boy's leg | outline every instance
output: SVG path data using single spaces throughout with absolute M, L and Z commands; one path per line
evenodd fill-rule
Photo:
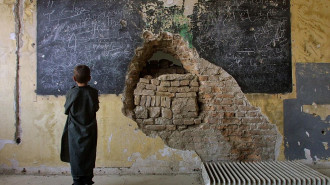
M 95 183 L 92 181 L 93 177 L 93 175 L 89 176 L 77 176 L 73 177 L 74 185 L 91 185 Z

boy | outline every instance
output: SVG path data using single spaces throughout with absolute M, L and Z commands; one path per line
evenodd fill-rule
M 61 148 L 61 160 L 64 162 L 69 162 L 71 167 L 71 172 L 73 179 L 75 185 L 89 185 L 95 183 L 92 181 L 93 175 L 93 169 L 95 166 L 97 139 L 97 126 L 96 113 L 99 109 L 98 92 L 97 90 L 89 86 L 88 83 L 91 79 L 89 66 L 84 65 L 75 66 L 73 80 L 78 84 L 68 91 L 66 95 L 65 110 L 65 114 L 68 115 L 64 130 L 63 132 Z

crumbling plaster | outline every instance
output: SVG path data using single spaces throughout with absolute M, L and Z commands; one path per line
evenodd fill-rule
M 37 96 L 35 92 L 36 86 L 36 24 L 36 1 L 24 1 L 23 25 L 22 32 L 23 45 L 20 52 L 21 60 L 20 64 L 21 106 L 22 143 L 17 145 L 13 142 L 15 131 L 15 99 L 14 95 L 16 72 L 16 45 L 14 8 L 15 0 L 0 0 L 0 28 L 0 85 L 4 88 L 0 88 L 0 142 L 3 147 L 0 151 L 0 169 L 15 169 L 19 173 L 24 166 L 38 174 L 39 170 L 46 173 L 59 173 L 68 169 L 68 165 L 59 161 L 59 140 L 65 120 L 63 109 L 64 97 L 44 96 Z M 102 95 L 100 99 L 101 103 L 101 110 L 98 115 L 100 133 L 99 138 L 97 166 L 104 167 L 110 167 L 109 173 L 121 173 L 120 167 L 136 166 L 140 160 L 131 156 L 139 156 L 143 162 L 154 156 L 158 159 L 176 164 L 182 158 L 162 156 L 163 150 L 168 150 L 160 138 L 148 138 L 141 132 L 136 130 L 137 124 L 120 114 L 121 105 L 120 96 L 110 95 Z M 330 29 L 328 22 L 330 15 L 329 8 L 330 2 L 326 0 L 315 1 L 297 0 L 291 0 L 292 59 L 293 73 L 295 75 L 295 64 L 299 62 L 330 62 L 330 47 L 329 36 Z M 252 105 L 259 107 L 272 123 L 277 125 L 283 135 L 283 100 L 296 97 L 295 76 L 293 75 L 293 92 L 288 94 L 278 94 L 274 95 L 262 94 L 250 94 L 246 95 Z M 282 143 L 279 160 L 284 160 L 284 147 Z M 184 7 L 192 7 L 195 1 L 185 1 Z M 171 150 L 181 156 L 184 152 Z M 185 16 L 191 14 L 185 9 Z M 112 138 L 109 146 L 109 138 L 112 134 Z M 108 146 L 112 147 L 108 154 Z M 103 102 L 112 102 L 107 105 Z M 197 154 L 192 154 L 194 159 Z M 122 145 L 118 143 L 124 141 Z M 198 162 L 194 163 L 198 167 Z M 127 160 L 130 156 L 131 161 Z

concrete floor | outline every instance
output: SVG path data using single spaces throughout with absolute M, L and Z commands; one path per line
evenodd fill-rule
M 202 185 L 202 177 L 198 174 L 190 174 L 188 175 L 107 175 L 95 176 L 93 180 L 95 183 L 95 185 Z M 72 185 L 72 180 L 71 176 L 61 176 L 55 175 L 51 176 L 51 175 L 46 176 L 28 175 L 0 175 L 0 185 Z

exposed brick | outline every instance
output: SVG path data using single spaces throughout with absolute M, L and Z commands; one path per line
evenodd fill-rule
M 181 80 L 180 82 L 180 86 L 188 86 L 190 83 L 190 81 L 188 80 Z
M 162 117 L 169 119 L 172 119 L 173 115 L 171 109 L 162 107 L 162 111 L 161 114 L 162 112 Z
M 144 119 L 143 122 L 143 124 L 148 125 L 153 125 L 154 123 L 154 119 Z
M 165 92 L 156 92 L 156 96 L 167 97 L 175 97 L 175 93 Z
M 199 83 L 196 81 L 191 81 L 190 84 L 191 87 L 199 87 Z
M 197 124 L 201 124 L 201 119 L 200 118 L 198 119 L 194 119 L 194 123 Z
M 170 87 L 157 86 L 157 92 L 155 93 L 160 92 L 167 92 L 169 88 Z
M 161 116 L 160 115 L 160 107 L 150 107 L 149 109 L 148 107 L 149 113 L 149 117 L 154 118 Z
M 240 124 L 241 122 L 241 120 L 237 118 L 226 118 L 224 119 L 223 120 L 223 124 Z
M 152 90 L 142 90 L 141 95 L 151 96 L 155 95 L 155 92 Z
M 150 82 L 150 80 L 145 78 L 140 78 L 139 82 L 142 83 L 144 83 L 149 84 Z
M 157 88 L 157 86 L 152 84 L 146 84 L 146 87 L 144 87 L 148 90 L 154 90 L 154 92 Z
M 150 130 L 158 131 L 165 130 L 166 126 L 164 125 L 147 125 L 146 124 L 145 129 Z
M 171 85 L 172 84 L 168 81 L 161 81 L 160 84 L 160 86 L 166 87 L 170 87 Z
M 183 125 L 184 124 L 183 119 L 174 119 L 173 122 L 174 125 Z
M 199 80 L 202 81 L 207 81 L 208 80 L 208 76 L 206 75 L 201 75 L 200 77 L 199 75 Z
M 182 130 L 187 129 L 187 125 L 179 125 L 181 126 L 177 126 L 177 130 L 181 131 Z
M 172 131 L 176 130 L 176 125 L 166 125 L 166 130 Z
M 192 92 L 198 92 L 199 91 L 199 87 L 190 87 L 189 91 Z
M 169 92 L 173 93 L 178 92 L 178 87 L 170 87 L 168 88 L 168 92 Z
M 135 109 L 135 114 L 137 119 L 138 118 L 144 119 L 148 118 L 148 111 L 145 107 L 139 106 L 138 105 Z
M 172 120 L 170 119 L 168 119 L 160 117 L 161 118 L 156 118 L 155 120 L 155 124 L 160 125 L 171 125 L 172 124 Z
M 141 96 L 140 103 L 141 106 L 145 106 L 146 104 L 146 102 L 147 96 Z
M 177 92 L 182 92 L 186 93 L 190 91 L 190 88 L 187 86 L 183 86 L 185 87 L 179 87 L 177 90 Z
M 171 106 L 171 99 L 168 97 L 162 96 L 161 99 L 161 106 L 163 107 L 170 108 Z
M 156 102 L 156 97 L 155 96 L 151 96 L 151 106 L 154 107 Z
M 160 83 L 161 82 L 157 79 L 151 79 L 151 84 L 158 86 Z
M 171 86 L 174 87 L 179 87 L 180 85 L 180 81 L 171 81 Z
M 192 119 L 188 119 L 190 120 L 185 119 L 184 121 L 184 125 L 193 125 L 194 124 L 194 120 Z
M 150 107 L 151 105 L 151 96 L 147 96 L 146 101 L 145 107 L 146 105 L 146 107 Z
M 225 112 L 224 115 L 225 118 L 228 118 L 235 117 L 236 114 L 233 112 Z
M 140 104 L 140 100 L 142 98 L 138 95 L 135 95 L 134 98 L 134 105 L 139 105 Z
M 155 96 L 155 106 L 158 107 L 161 105 L 161 97 L 159 96 Z

